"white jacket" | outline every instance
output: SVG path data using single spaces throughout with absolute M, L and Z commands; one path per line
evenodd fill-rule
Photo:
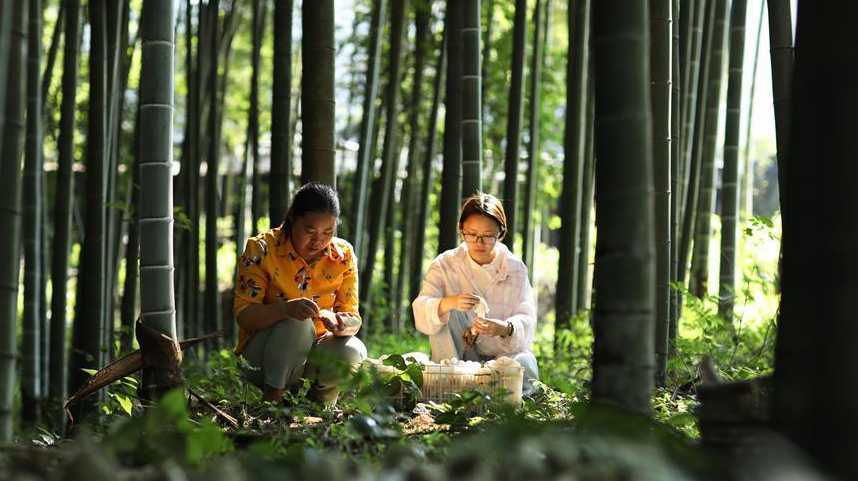
M 481 355 L 492 356 L 511 355 L 529 351 L 535 335 L 536 319 L 536 304 L 533 290 L 529 281 L 525 264 L 510 252 L 504 244 L 500 243 L 496 246 L 496 258 L 489 264 L 481 266 L 470 258 L 465 242 L 458 247 L 444 252 L 434 259 L 424 278 L 419 296 L 412 303 L 416 327 L 421 332 L 430 336 L 433 361 L 454 357 L 456 353 L 448 327 L 449 314 L 438 317 L 438 306 L 442 297 L 467 293 L 475 294 L 485 299 L 489 308 L 486 317 L 509 321 L 514 325 L 514 335 L 507 337 L 480 336 L 477 341 L 477 350 Z M 472 319 L 476 316 L 472 310 L 466 314 Z

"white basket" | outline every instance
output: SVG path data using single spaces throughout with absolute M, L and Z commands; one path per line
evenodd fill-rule
M 431 364 L 422 364 L 423 380 L 419 402 L 426 402 L 431 401 L 441 403 L 453 400 L 455 395 L 471 390 L 476 390 L 498 398 L 512 405 L 519 406 L 522 401 L 522 389 L 524 368 L 519 365 L 497 368 Z M 378 363 L 372 363 L 373 367 L 381 374 L 393 375 L 397 372 L 396 368 Z

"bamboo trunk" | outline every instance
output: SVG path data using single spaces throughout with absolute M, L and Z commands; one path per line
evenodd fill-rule
M 290 129 L 292 120 L 290 100 L 292 92 L 292 42 L 293 0 L 275 1 L 274 12 L 274 78 L 272 94 L 271 147 L 271 163 L 269 192 L 270 226 L 280 225 L 285 215 L 285 210 L 290 197 L 289 175 L 292 169 L 292 158 Z
M 106 160 L 105 141 L 107 135 L 106 122 L 107 118 L 105 6 L 97 3 L 89 5 L 90 29 L 90 43 L 89 74 L 90 84 L 86 162 L 86 207 L 85 236 L 82 248 L 81 269 L 78 280 L 81 285 L 77 302 L 82 306 L 74 322 L 71 362 L 71 387 L 76 388 L 84 384 L 89 376 L 82 369 L 97 369 L 104 361 L 104 349 L 106 309 L 105 287 L 106 261 Z M 95 413 L 95 405 L 92 403 L 83 403 L 76 418 Z
M 739 198 L 739 157 L 738 152 L 743 74 L 746 12 L 747 0 L 733 0 L 730 15 L 730 44 L 727 98 L 727 112 L 724 149 L 724 164 L 721 200 L 722 198 L 721 217 L 722 223 L 719 286 L 719 314 L 728 324 L 732 325 L 735 299 L 736 271 L 737 226 Z
M 205 238 L 205 283 L 204 320 L 205 330 L 210 332 L 221 329 L 220 296 L 217 273 L 217 255 L 219 244 L 218 240 L 217 223 L 219 215 L 218 201 L 219 159 L 219 145 L 217 132 L 219 123 L 218 81 L 218 70 L 219 0 L 211 0 L 209 7 L 209 38 L 210 52 L 208 76 L 209 89 L 208 131 L 208 154 L 207 159 L 205 203 L 206 207 Z
M 367 73 L 363 103 L 363 114 L 360 126 L 359 145 L 353 191 L 352 204 L 352 222 L 350 230 L 355 252 L 362 253 L 364 237 L 365 212 L 367 201 L 367 185 L 372 169 L 376 124 L 376 98 L 378 94 L 378 89 L 383 27 L 386 16 L 386 0 L 374 0 L 370 25 L 369 44 L 367 66 Z
M 707 52 L 704 40 L 704 29 L 706 25 L 707 15 L 714 0 L 695 0 L 693 16 L 693 26 L 691 34 L 691 50 L 689 54 L 689 61 L 687 69 L 687 79 L 683 79 L 681 132 L 680 161 L 678 167 L 679 189 L 677 193 L 679 208 L 678 216 L 684 228 L 684 220 L 687 214 L 686 207 L 689 203 L 693 184 L 695 194 L 697 185 L 692 182 L 693 177 L 692 172 L 694 165 L 693 153 L 695 144 L 699 136 L 698 127 L 698 106 L 702 99 L 699 93 L 701 86 L 705 81 L 705 77 L 700 74 L 705 67 L 704 59 Z M 683 246 L 687 237 L 683 229 L 677 239 Z M 678 273 L 685 279 L 681 271 L 685 268 L 680 264 Z
M 693 113 L 694 119 L 693 126 L 686 131 L 694 138 L 686 141 L 690 144 L 689 150 L 687 187 L 683 197 L 682 231 L 679 240 L 680 244 L 677 273 L 678 282 L 683 285 L 686 279 L 697 210 L 698 195 L 701 166 L 701 158 L 704 121 L 705 117 L 709 76 L 709 55 L 711 50 L 714 25 L 715 8 L 717 0 L 708 0 L 705 13 L 705 22 L 701 44 L 699 81 L 696 86 L 696 97 L 693 102 Z M 670 326 L 670 339 L 675 340 L 677 324 Z M 680 310 L 676 321 L 681 317 L 682 299 L 678 301 Z
M 480 36 L 480 0 L 465 0 L 462 4 L 463 21 L 462 28 L 463 55 L 462 60 L 462 117 L 461 124 L 462 146 L 462 196 L 466 197 L 482 190 L 482 126 Z
M 439 108 L 443 94 L 444 80 L 446 67 L 447 41 L 446 26 L 438 51 L 433 90 L 433 96 L 428 123 L 429 127 L 423 159 L 419 197 L 419 206 L 415 229 L 414 253 L 412 257 L 413 266 L 411 271 L 410 286 L 411 293 L 419 293 L 423 272 L 423 262 L 425 250 L 426 227 L 429 208 L 430 193 L 433 183 L 433 163 L 435 156 Z
M 658 386 L 664 386 L 666 379 L 670 303 L 671 243 L 671 120 L 672 24 L 673 14 L 671 0 L 653 0 L 650 4 L 651 64 L 651 94 L 653 121 L 653 167 L 655 195 L 655 272 L 656 276 L 655 297 L 655 381 Z
M 671 99 L 671 159 L 670 166 L 671 172 L 670 233 L 671 237 L 670 260 L 670 282 L 675 283 L 678 279 L 678 262 L 679 244 L 677 240 L 680 228 L 679 203 L 681 152 L 681 115 L 681 93 L 680 86 L 682 82 L 681 76 L 680 51 L 681 42 L 679 28 L 676 28 L 676 22 L 673 22 L 673 39 L 671 84 L 672 88 Z M 669 289 L 669 305 L 667 329 L 668 349 L 669 355 L 673 350 L 673 345 L 670 341 L 670 326 L 675 324 L 679 310 L 678 306 L 679 294 L 671 285 Z M 673 0 L 673 18 L 675 19 L 682 14 L 679 0 Z
M 0 58 L 0 75 L 5 75 L 5 89 L 0 91 L 5 98 L 0 134 L 0 177 L 3 187 L 0 192 L 0 225 L 8 226 L 5 235 L 0 237 L 0 293 L 0 316 L 2 327 L 0 331 L 0 442 L 6 444 L 11 442 L 13 437 L 13 410 L 16 387 L 17 331 L 17 310 L 21 249 L 21 158 L 24 135 L 24 118 L 26 86 L 24 73 L 27 32 L 27 2 L 23 0 L 16 2 L 6 2 L 0 5 L 0 47 L 7 46 Z
M 595 184 L 595 164 L 596 160 L 594 155 L 595 133 L 595 124 L 594 75 L 590 74 L 587 80 L 586 103 L 587 116 L 586 121 L 586 133 L 582 182 L 581 229 L 579 245 L 581 246 L 581 252 L 578 259 L 578 277 L 577 310 L 580 312 L 591 308 L 592 279 L 590 275 L 590 255 L 593 250 L 591 235 L 593 231 L 593 207 Z M 591 54 L 588 67 L 589 72 L 594 72 L 594 62 Z
M 535 248 L 535 227 L 534 218 L 536 198 L 536 183 L 540 161 L 539 157 L 541 153 L 540 144 L 540 131 L 539 114 L 541 110 L 541 73 L 543 61 L 543 36 L 545 0 L 536 0 L 533 16 L 534 30 L 531 63 L 529 118 L 529 126 L 528 157 L 525 184 L 524 205 L 524 219 L 522 227 L 522 257 L 528 269 L 528 273 L 532 281 L 533 271 L 533 260 Z
M 594 278 L 595 292 L 592 399 L 597 402 L 611 404 L 628 411 L 645 414 L 650 413 L 650 398 L 653 386 L 655 295 L 655 268 L 653 218 L 652 128 L 650 118 L 650 95 L 648 11 L 646 2 L 630 4 L 622 0 L 601 0 L 594 3 L 592 33 L 595 61 L 595 76 L 598 86 L 595 99 L 599 130 L 596 142 L 596 223 L 598 230 Z
M 438 253 L 456 247 L 458 235 L 458 214 L 462 193 L 462 150 L 461 146 L 462 136 L 460 121 L 462 117 L 462 85 L 461 87 L 463 49 L 461 31 L 463 20 L 462 3 L 458 0 L 447 0 L 445 27 L 447 34 L 447 58 L 443 161 L 441 180 L 440 212 L 438 240 Z
M 40 402 L 43 396 L 41 379 L 44 374 L 41 368 L 42 357 L 49 353 L 41 352 L 42 318 L 45 314 L 41 310 L 41 278 L 43 253 L 41 249 L 42 225 L 42 204 L 44 196 L 42 189 L 42 178 L 44 174 L 42 144 L 42 101 L 40 88 L 28 87 L 27 92 L 26 139 L 22 193 L 22 213 L 29 222 L 23 223 L 23 246 L 25 263 L 24 278 L 24 307 L 22 327 L 21 359 L 22 363 L 22 420 L 31 427 L 40 421 Z M 26 75 L 28 86 L 40 86 L 40 68 L 42 24 L 41 20 L 42 8 L 41 0 L 29 0 Z
M 301 99 L 303 132 L 302 143 L 302 162 L 301 179 L 302 183 L 317 181 L 336 187 L 334 136 L 335 127 L 334 76 L 335 78 L 334 0 L 318 0 L 302 3 L 302 66 L 303 70 Z
M 58 163 L 54 201 L 54 225 L 51 276 L 52 290 L 51 309 L 50 372 L 49 376 L 50 384 L 49 393 L 53 403 L 61 403 L 65 398 L 68 379 L 66 343 L 67 335 L 67 304 L 66 300 L 71 234 L 73 178 L 75 118 L 76 106 L 75 98 L 77 87 L 80 2 L 76 0 L 67 0 L 65 4 L 64 34 L 62 88 L 62 100 L 60 108 L 60 129 L 57 143 Z M 61 419 L 57 426 L 65 426 Z
M 715 187 L 717 138 L 720 122 L 720 108 L 722 93 L 722 79 L 724 71 L 724 46 L 726 38 L 726 21 L 728 2 L 724 0 L 716 0 L 716 18 L 715 18 L 707 86 L 708 86 L 703 143 L 701 157 L 701 168 L 698 204 L 693 245 L 693 254 L 691 267 L 690 290 L 697 297 L 701 299 L 709 293 L 709 253 L 712 228 L 711 219 L 713 214 L 716 194 Z
M 503 201 L 507 218 L 507 234 L 503 241 L 510 251 L 514 251 L 517 217 L 518 177 L 520 157 L 522 111 L 524 80 L 524 69 L 526 50 L 527 10 L 527 0 L 516 0 L 513 30 L 513 39 L 511 77 L 509 92 L 509 104 L 507 118 L 504 189 Z
M 760 4 L 759 17 L 757 25 L 752 67 L 750 76 L 751 82 L 749 96 L 749 104 L 746 122 L 744 153 L 743 172 L 741 176 L 740 203 L 740 215 L 744 218 L 749 218 L 753 216 L 754 168 L 754 160 L 751 154 L 751 146 L 752 128 L 757 71 L 759 56 L 759 51 L 763 19 L 766 6 L 766 0 L 760 0 Z
M 361 273 L 360 284 L 364 288 L 360 289 L 361 304 L 365 312 L 371 312 L 373 303 L 372 289 L 375 264 L 377 252 L 387 233 L 387 228 L 392 228 L 389 222 L 392 216 L 388 214 L 388 209 L 394 210 L 393 203 L 389 201 L 394 195 L 395 179 L 398 168 L 399 150 L 398 146 L 399 126 L 398 120 L 401 72 L 400 72 L 402 44 L 405 24 L 405 13 L 407 9 L 407 0 L 392 0 L 391 13 L 390 77 L 385 94 L 385 110 L 386 126 L 383 140 L 381 173 L 378 179 L 378 193 L 372 197 L 373 203 L 370 209 L 376 214 L 370 218 L 368 246 L 367 245 L 365 265 Z M 395 259 L 394 252 L 386 252 L 385 259 Z M 391 289 L 391 285 L 387 283 L 386 288 Z M 386 276 L 388 281 L 393 279 Z
M 412 92 L 409 109 L 409 119 L 410 131 L 407 162 L 407 173 L 403 183 L 403 194 L 402 209 L 400 214 L 402 225 L 401 245 L 399 255 L 399 267 L 395 295 L 395 306 L 401 306 L 403 298 L 407 300 L 409 307 L 413 296 L 417 294 L 417 290 L 407 289 L 406 282 L 410 281 L 415 266 L 411 259 L 413 254 L 413 240 L 416 235 L 414 213 L 418 208 L 416 201 L 418 197 L 420 156 L 421 126 L 422 103 L 425 57 L 431 47 L 429 43 L 430 35 L 431 10 L 425 2 L 415 6 L 415 40 L 414 71 L 412 83 Z M 422 268 L 417 271 L 422 273 Z
M 791 123 L 791 105 L 794 58 L 793 38 L 790 0 L 767 0 L 768 10 L 772 77 L 773 87 L 772 87 L 775 117 L 778 169 L 778 185 L 782 211 L 786 210 L 784 204 L 788 197 L 784 194 L 785 187 L 783 179 L 788 166 Z
M 558 269 L 557 294 L 555 300 L 555 350 L 559 349 L 557 330 L 570 327 L 572 319 L 578 312 L 579 257 L 583 250 L 580 244 L 582 195 L 587 130 L 587 88 L 588 84 L 590 1 L 569 1 L 568 22 L 569 50 L 567 54 L 567 88 L 566 97 L 567 113 L 564 131 L 563 189 L 558 209 L 561 219 L 561 224 Z
M 182 357 L 178 346 L 173 282 L 173 213 L 171 172 L 172 158 L 174 59 L 173 0 L 150 0 L 145 3 L 141 18 L 142 38 L 142 52 L 140 94 L 140 122 L 141 146 L 138 163 L 140 171 L 140 268 L 141 314 L 137 329 L 137 337 L 144 360 L 158 360 L 145 368 L 140 388 L 144 398 L 156 399 L 168 390 L 181 385 L 183 381 L 179 366 Z M 145 332 L 158 333 L 161 337 L 153 342 Z M 209 176 L 218 170 L 208 171 Z M 212 231 L 207 230 L 207 239 Z
M 858 479 L 858 461 L 854 448 L 858 443 L 858 398 L 858 352 L 854 348 L 856 333 L 854 304 L 855 286 L 858 281 L 854 248 L 858 240 L 858 224 L 850 219 L 857 201 L 855 153 L 858 149 L 858 97 L 854 86 L 858 83 L 858 28 L 858 3 L 839 3 L 836 8 L 825 2 L 801 1 L 798 8 L 795 68 L 792 85 L 794 94 L 788 132 L 793 132 L 785 153 L 788 167 L 782 171 L 784 184 L 782 290 L 775 357 L 773 407 L 775 426 L 802 450 L 833 479 Z M 778 142 L 780 146 L 782 132 L 778 124 Z

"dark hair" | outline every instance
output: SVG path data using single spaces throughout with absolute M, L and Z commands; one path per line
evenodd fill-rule
M 494 196 L 486 193 L 479 192 L 465 199 L 462 207 L 458 225 L 461 230 L 464 223 L 467 218 L 474 214 L 481 215 L 491 218 L 498 224 L 499 230 L 499 239 L 503 239 L 507 231 L 507 220 L 502 202 Z
M 295 219 L 303 216 L 309 213 L 326 213 L 338 218 L 340 214 L 340 206 L 338 196 L 335 190 L 328 185 L 317 182 L 311 182 L 302 186 L 295 194 L 285 216 L 282 226 L 283 232 L 287 235 L 291 235 L 291 228 Z

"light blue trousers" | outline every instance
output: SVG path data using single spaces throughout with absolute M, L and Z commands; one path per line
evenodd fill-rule
M 313 322 L 309 320 L 284 320 L 269 328 L 255 333 L 242 354 L 255 369 L 245 371 L 245 376 L 253 383 L 263 389 L 265 385 L 277 389 L 283 389 L 295 385 L 303 376 L 314 381 L 313 396 L 329 405 L 335 403 L 339 392 L 338 386 L 348 375 L 349 371 L 361 363 L 367 356 L 366 346 L 356 337 L 329 337 L 316 342 Z
M 470 361 L 485 361 L 493 359 L 496 356 L 485 355 L 477 351 L 477 346 L 466 346 L 463 337 L 463 333 L 470 327 L 472 322 L 464 312 L 457 310 L 451 310 L 449 316 L 448 327 L 457 354 L 457 358 Z M 517 361 L 524 369 L 522 394 L 527 395 L 532 394 L 534 390 L 533 381 L 539 379 L 538 365 L 534 353 L 526 352 L 508 354 L 507 356 Z

